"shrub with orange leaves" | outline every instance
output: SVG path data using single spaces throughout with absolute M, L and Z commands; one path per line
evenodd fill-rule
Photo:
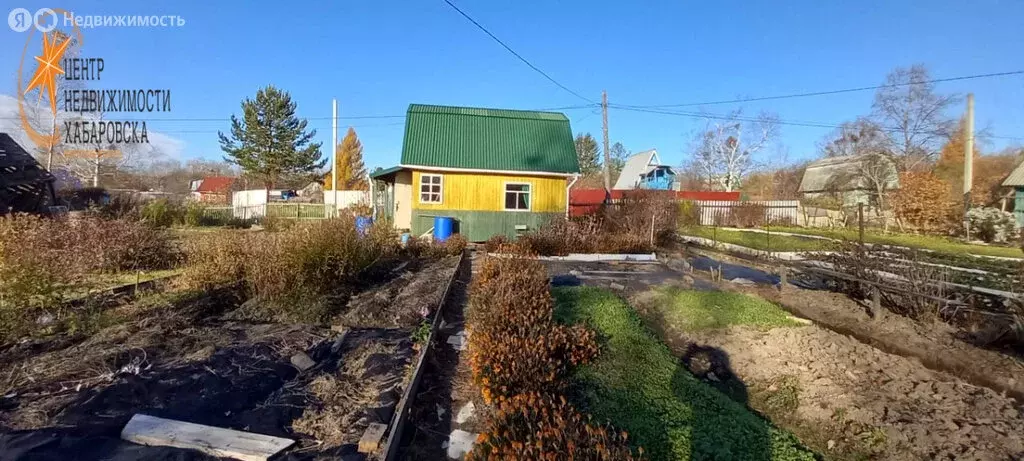
M 478 442 L 467 458 L 474 461 L 507 460 L 564 460 L 625 461 L 643 458 L 643 448 L 635 452 L 628 445 L 626 432 L 617 432 L 607 426 L 595 424 L 589 416 L 585 416 L 576 410 L 562 397 L 543 396 L 537 392 L 515 396 L 499 404 L 497 414 L 491 421 L 487 430 L 478 438 Z
M 555 324 L 553 317 L 554 304 L 549 292 L 546 271 L 538 261 L 519 257 L 488 258 L 484 259 L 471 291 L 471 308 L 469 316 L 470 344 L 470 365 L 485 402 L 492 403 L 521 393 L 535 391 L 557 391 L 563 387 L 571 366 L 588 362 L 598 355 L 598 348 L 594 332 L 580 326 L 569 327 Z

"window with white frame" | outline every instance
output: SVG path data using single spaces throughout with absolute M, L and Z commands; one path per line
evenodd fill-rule
M 530 210 L 531 205 L 531 186 L 527 183 L 506 183 L 504 194 L 504 209 L 509 210 L 526 211 Z
M 419 203 L 442 203 L 442 197 L 443 179 L 441 175 L 427 174 L 421 174 Z

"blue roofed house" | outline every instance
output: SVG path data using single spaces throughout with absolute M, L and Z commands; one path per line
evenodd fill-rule
M 654 190 L 672 190 L 675 183 L 675 173 L 671 167 L 662 164 L 656 149 L 646 151 L 635 154 L 628 158 L 613 188 L 617 190 L 649 189 Z

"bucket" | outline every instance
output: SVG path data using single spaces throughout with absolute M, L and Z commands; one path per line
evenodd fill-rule
M 402 233 L 400 237 L 400 242 L 403 247 L 407 245 L 409 240 L 411 236 L 409 233 Z
M 373 222 L 371 217 L 357 216 L 355 223 L 357 232 L 361 235 L 366 235 L 370 228 Z
M 435 241 L 442 242 L 448 239 L 454 232 L 454 227 L 455 219 L 451 217 L 436 216 L 438 217 L 434 217 L 434 224 L 433 237 Z

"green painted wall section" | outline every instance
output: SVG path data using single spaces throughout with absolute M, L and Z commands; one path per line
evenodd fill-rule
M 413 209 L 412 228 L 413 235 L 421 235 L 433 227 L 433 220 L 435 216 L 448 216 L 456 219 L 458 232 L 465 236 L 470 242 L 482 242 L 494 235 L 501 234 L 511 237 L 516 236 L 516 225 L 527 225 L 527 231 L 535 230 L 552 218 L 563 215 L 563 213 L 507 212 L 487 211 L 429 210 Z

